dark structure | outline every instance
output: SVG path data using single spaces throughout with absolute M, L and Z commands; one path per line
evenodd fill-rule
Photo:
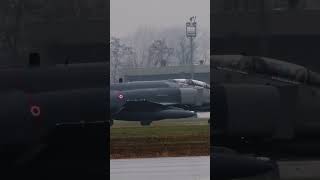
M 34 64 L 37 58 L 41 60 L 41 65 L 64 63 L 89 62 L 106 61 L 107 57 L 107 48 L 109 27 L 109 2 L 106 0 L 82 0 L 60 1 L 48 0 L 50 1 L 38 0 L 25 1 L 19 0 L 15 1 L 5 0 L 0 2 L 0 57 L 2 65 L 18 66 L 23 65 Z
M 317 0 L 216 0 L 212 2 L 211 15 L 211 54 L 240 54 L 269 57 L 288 61 L 305 66 L 316 71 L 320 70 L 319 52 L 320 42 L 320 25 L 317 23 L 320 16 L 320 2 Z

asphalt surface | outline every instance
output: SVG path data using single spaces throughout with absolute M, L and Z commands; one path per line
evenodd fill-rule
M 210 156 L 201 156 L 199 157 L 186 157 L 164 158 L 159 158 L 137 159 L 132 159 L 110 160 L 110 179 L 113 180 L 210 180 Z
M 110 176 L 111 180 L 181 180 L 210 180 L 210 160 L 209 156 L 202 156 L 200 157 L 187 157 L 165 158 L 156 158 L 136 159 L 132 159 L 110 160 Z M 280 180 L 311 180 L 320 179 L 320 160 L 303 160 L 301 161 L 280 161 L 278 162 L 280 170 Z
M 198 113 L 197 114 L 198 118 L 210 118 L 210 112 L 200 112 Z
M 298 161 L 279 161 L 278 163 L 280 171 L 280 177 L 281 179 L 285 179 L 292 180 L 290 179 L 298 180 L 313 179 L 320 179 L 320 160 L 300 160 Z

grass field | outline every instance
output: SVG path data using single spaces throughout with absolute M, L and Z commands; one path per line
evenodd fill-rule
M 111 140 L 110 145 L 111 149 L 110 158 L 130 158 L 153 157 L 162 157 L 185 156 L 205 155 L 209 155 L 209 147 L 210 143 L 209 134 L 210 127 L 207 122 L 207 119 L 188 119 L 186 120 L 166 120 L 157 122 L 153 122 L 151 126 L 140 126 L 140 124 L 136 122 L 130 122 L 116 121 L 111 129 Z
M 151 126 L 142 127 L 138 122 L 115 121 L 114 125 L 111 129 L 111 149 L 110 157 L 111 159 L 132 158 L 164 157 L 186 156 L 209 155 L 209 151 L 210 139 L 209 134 L 210 127 L 207 122 L 207 119 L 198 119 L 166 120 L 157 122 L 153 122 Z M 320 178 L 281 178 L 281 180 L 317 180 Z M 254 180 L 252 178 L 247 180 Z

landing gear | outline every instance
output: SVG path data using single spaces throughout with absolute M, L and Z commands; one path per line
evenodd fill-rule
M 208 124 L 210 124 L 210 117 L 208 120 Z
M 142 121 L 139 123 L 143 126 L 151 126 L 149 125 L 153 122 L 151 121 Z
M 112 124 L 113 126 L 113 122 L 112 118 L 109 122 L 111 128 Z

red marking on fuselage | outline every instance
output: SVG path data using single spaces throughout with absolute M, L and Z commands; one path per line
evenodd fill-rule
M 39 106 L 33 105 L 32 107 L 31 105 L 30 111 L 32 115 L 32 116 L 37 117 L 39 117 L 41 114 L 41 110 Z
M 123 100 L 125 98 L 122 92 L 119 91 L 117 95 L 117 97 L 119 100 Z

